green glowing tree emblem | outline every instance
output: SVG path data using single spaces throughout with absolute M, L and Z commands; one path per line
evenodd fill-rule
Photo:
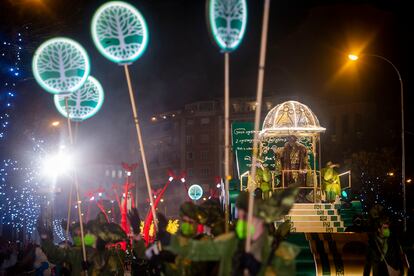
M 203 193 L 203 190 L 201 186 L 196 184 L 192 185 L 191 185 L 188 190 L 188 196 L 193 200 L 198 200 L 202 197 Z
M 89 76 L 87 80 L 83 86 L 78 90 L 68 95 L 60 95 L 58 94 L 54 96 L 55 105 L 60 114 L 67 118 L 68 114 L 65 101 L 65 97 L 68 97 L 68 104 L 69 118 L 74 121 L 82 121 L 91 117 L 97 113 L 101 107 L 103 103 L 104 99 L 104 94 L 103 89 L 101 85 L 96 79 L 91 76 Z
M 43 43 L 36 51 L 33 58 L 32 67 L 34 76 L 39 85 L 47 91 L 54 94 L 72 92 L 80 88 L 84 83 L 89 75 L 90 69 L 89 59 L 87 54 L 83 47 L 75 41 L 67 38 L 58 37 L 49 40 Z
M 113 1 L 102 5 L 96 12 L 93 18 L 91 26 L 92 37 L 97 48 L 105 57 L 114 62 L 124 64 L 130 63 L 136 60 L 142 55 L 146 48 L 148 43 L 148 31 L 145 20 L 139 11 L 131 5 L 120 1 Z
M 235 50 L 240 44 L 245 32 L 247 20 L 247 5 L 245 0 L 208 0 L 207 7 L 208 18 L 210 31 L 217 45 L 224 51 L 229 52 Z

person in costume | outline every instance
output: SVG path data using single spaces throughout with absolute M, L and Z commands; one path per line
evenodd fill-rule
M 267 166 L 266 168 L 263 163 L 264 163 L 262 159 L 257 159 L 256 168 L 257 166 L 256 173 L 255 182 L 255 186 L 261 189 L 263 198 L 267 199 L 268 198 L 270 197 L 271 189 L 271 175 L 270 171 Z M 251 180 L 251 178 L 249 174 L 249 183 Z
M 392 235 L 390 228 L 390 221 L 388 216 L 384 215 L 381 207 L 375 205 L 370 211 L 371 220 L 374 224 L 374 231 L 370 237 L 368 245 L 367 255 L 364 270 L 364 276 L 372 275 L 375 276 L 392 276 L 403 275 L 404 269 L 405 256 L 400 244 L 394 235 Z M 380 216 L 375 217 L 378 213 Z
M 333 202 L 335 201 L 337 197 L 339 197 L 341 193 L 341 189 L 339 173 L 334 169 L 340 166 L 338 164 L 334 164 L 330 161 L 326 163 L 326 167 L 321 170 L 322 182 L 322 190 L 324 191 L 326 200 L 328 202 Z
M 269 235 L 268 225 L 279 219 L 288 213 L 294 202 L 297 192 L 297 187 L 291 187 L 279 193 L 274 195 L 268 200 L 255 199 L 253 225 L 247 230 L 247 214 L 248 194 L 245 192 L 241 192 L 236 203 L 238 218 L 234 231 L 220 235 L 212 239 L 200 240 L 188 239 L 178 236 L 172 239 L 171 245 L 167 248 L 181 258 L 185 258 L 194 261 L 219 261 L 219 267 L 217 275 L 243 275 L 244 270 L 247 269 L 251 275 L 265 275 L 273 272 L 277 275 L 295 275 L 295 270 L 294 259 L 298 253 L 298 248 L 283 241 L 276 243 L 275 239 L 282 240 L 278 237 Z M 244 250 L 245 239 L 249 233 L 252 237 L 252 251 L 247 254 Z
M 306 172 L 308 163 L 307 156 L 307 150 L 305 146 L 298 142 L 298 138 L 293 135 L 287 137 L 287 141 L 284 146 L 282 151 L 281 160 L 282 170 L 287 171 L 284 175 L 285 186 L 297 183 L 302 186 L 306 186 Z
M 127 240 L 126 234 L 118 224 L 112 223 L 107 223 L 104 214 L 98 214 L 97 218 L 84 226 L 85 235 L 84 238 L 87 260 L 85 263 L 83 259 L 80 234 L 80 227 L 79 223 L 71 227 L 71 231 L 75 246 L 62 248 L 53 244 L 53 232 L 41 223 L 38 223 L 38 228 L 41 238 L 41 244 L 42 248 L 51 263 L 64 263 L 70 265 L 71 275 L 84 275 L 86 270 L 89 275 L 123 275 L 124 271 L 124 260 L 125 258 L 123 250 L 116 247 L 107 249 L 106 246 L 110 243 L 115 243 Z

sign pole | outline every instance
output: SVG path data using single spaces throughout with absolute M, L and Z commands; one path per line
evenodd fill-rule
M 146 159 L 142 138 L 141 131 L 138 118 L 136 105 L 135 102 L 134 95 L 130 78 L 129 70 L 127 64 L 124 64 L 124 68 L 130 97 L 131 105 L 133 113 L 134 122 L 136 129 L 141 156 L 146 182 L 150 204 L 151 211 L 154 219 L 154 225 L 156 230 L 158 230 L 158 222 L 155 210 L 154 205 L 150 180 Z
M 226 202 L 225 211 L 225 232 L 229 232 L 229 206 L 230 202 L 229 193 L 229 181 L 231 177 L 229 167 L 229 161 L 230 149 L 229 140 L 230 136 L 229 129 L 229 115 L 230 111 L 229 108 L 230 102 L 229 71 L 229 53 L 225 51 L 224 55 L 225 59 L 224 58 L 225 68 L 225 90 L 224 88 L 225 94 L 224 98 L 225 106 L 224 104 L 225 110 L 224 120 L 225 130 L 224 134 L 225 136 L 225 153 L 224 151 L 225 159 L 225 188 L 225 204 Z
M 80 226 L 81 236 L 81 241 L 82 249 L 83 261 L 85 262 L 87 261 L 86 248 L 85 249 L 84 234 L 83 223 L 81 207 L 81 202 L 79 192 L 79 185 L 76 170 L 74 172 L 74 181 L 75 189 L 77 200 L 78 213 Z M 67 120 L 68 130 L 70 141 L 71 146 L 73 147 L 74 143 L 71 124 L 68 102 L 69 97 L 67 95 L 65 98 L 65 104 L 67 115 Z M 71 207 L 70 203 L 72 195 L 72 185 L 71 188 L 69 199 L 68 214 L 67 235 L 69 230 L 70 211 Z
M 254 134 L 253 145 L 252 159 L 251 174 L 252 183 L 248 183 L 249 196 L 248 211 L 247 225 L 247 229 L 250 229 L 250 225 L 252 225 L 253 216 L 254 194 L 254 183 L 256 175 L 256 166 L 258 151 L 258 135 L 261 113 L 261 109 L 263 90 L 264 79 L 266 50 L 267 38 L 269 15 L 270 5 L 270 0 L 265 0 L 264 7 L 261 40 L 261 44 L 259 64 L 258 81 L 257 90 L 256 105 Z M 251 236 L 249 233 L 246 238 L 245 249 L 246 252 L 250 252 L 251 246 Z

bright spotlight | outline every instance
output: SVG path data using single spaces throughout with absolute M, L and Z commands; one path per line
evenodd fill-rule
M 174 179 L 171 175 L 168 180 L 169 180 L 169 182 L 173 181 L 173 179 Z
M 182 184 L 183 183 L 186 181 L 184 177 L 182 177 L 181 180 Z
M 348 56 L 348 60 L 349 59 L 353 61 L 355 61 L 359 59 L 358 55 L 353 54 L 349 54 Z
M 71 156 L 68 155 L 63 153 L 58 153 L 58 154 L 50 156 L 46 158 L 43 164 L 43 173 L 47 175 L 56 176 L 66 173 L 73 169 L 73 162 Z
M 219 188 L 221 187 L 221 184 L 219 183 L 217 183 L 216 187 Z

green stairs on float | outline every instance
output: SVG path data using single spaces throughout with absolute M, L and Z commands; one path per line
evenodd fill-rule
M 331 233 L 344 232 L 346 227 L 352 224 L 352 219 L 355 214 L 362 212 L 361 203 L 358 201 L 354 201 L 349 204 L 329 203 L 296 203 L 286 217 L 282 220 L 275 222 L 277 228 L 283 221 L 290 221 L 291 225 L 291 232 L 312 233 Z

